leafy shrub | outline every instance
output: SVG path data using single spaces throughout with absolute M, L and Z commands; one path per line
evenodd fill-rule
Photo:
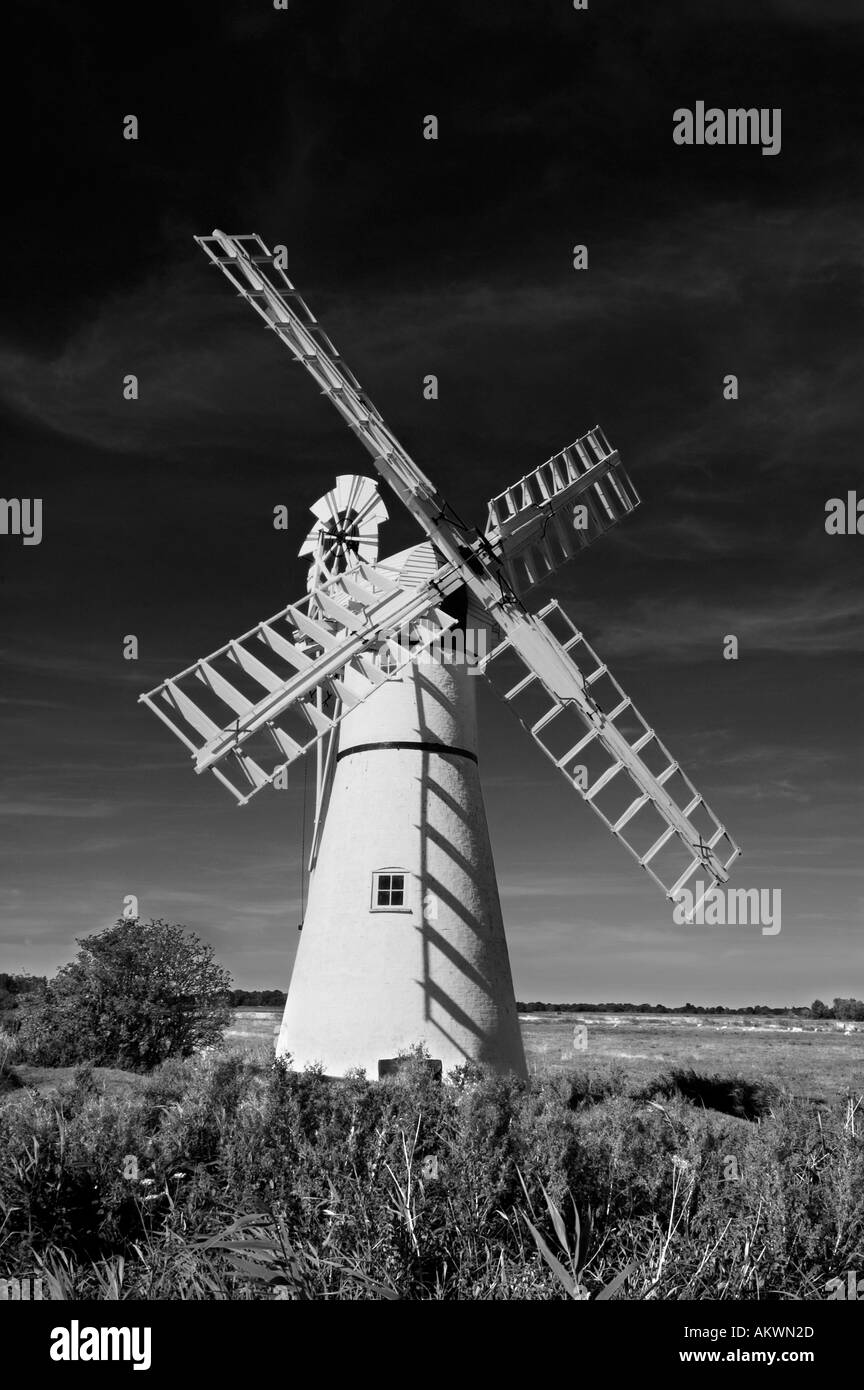
M 728 1077 L 699 1073 L 692 1069 L 673 1069 L 663 1074 L 638 1093 L 641 1099 L 667 1098 L 678 1095 L 693 1103 L 746 1120 L 756 1120 L 768 1115 L 777 1103 L 780 1089 L 769 1082 L 749 1080 L 743 1077 Z
M 226 1001 L 230 978 L 214 960 L 212 948 L 193 934 L 160 919 L 147 922 L 122 919 L 99 935 L 80 940 L 78 957 L 59 972 L 26 1012 L 18 1037 L 23 1057 L 39 1066 L 64 1066 L 84 1061 L 134 1070 L 149 1070 L 171 1056 L 189 1056 L 197 1049 L 218 1041 L 231 1016 Z

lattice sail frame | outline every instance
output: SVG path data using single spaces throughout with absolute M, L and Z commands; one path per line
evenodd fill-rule
M 671 900 L 682 901 L 694 874 L 699 868 L 708 872 L 710 880 L 692 905 L 693 912 L 718 882 L 725 880 L 740 851 L 726 829 L 583 636 L 556 600 L 551 600 L 534 616 L 554 637 L 582 685 L 582 698 L 551 690 L 505 638 L 492 649 L 479 665 L 498 694 L 511 708 L 534 742 Z M 504 673 L 507 655 L 516 660 L 523 673 L 514 684 Z
M 197 772 L 211 771 L 243 804 L 335 729 L 348 712 L 375 692 L 379 685 L 411 664 L 456 621 L 439 608 L 442 596 L 460 586 L 451 566 L 443 566 L 432 583 L 408 589 L 388 581 L 374 568 L 361 563 L 192 665 L 139 697 L 192 752 Z M 321 693 L 333 700 L 330 712 L 322 706 Z M 383 647 L 387 654 L 386 673 L 378 657 Z
M 486 538 L 500 552 L 509 582 L 517 594 L 524 594 L 631 513 L 641 501 L 615 450 L 600 427 L 596 426 L 489 502 Z

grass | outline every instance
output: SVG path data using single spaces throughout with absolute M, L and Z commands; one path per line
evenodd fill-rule
M 766 1075 L 791 1093 L 806 1099 L 827 1103 L 857 1089 L 864 1090 L 864 1031 L 844 1035 L 829 1024 L 809 1025 L 798 1033 L 802 1020 L 793 1017 L 753 1021 L 734 1016 L 705 1017 L 681 1016 L 583 1015 L 588 1022 L 589 1048 L 586 1058 L 598 1074 L 624 1066 L 630 1075 L 648 1080 L 659 1071 L 690 1066 L 701 1072 L 743 1075 L 758 1080 Z M 571 1068 L 575 1061 L 572 1050 L 573 1020 L 571 1015 L 535 1015 L 521 1022 L 530 1071 L 538 1076 Z
M 650 1299 L 786 1299 L 824 1296 L 824 1283 L 864 1262 L 864 1141 L 859 1096 L 822 1097 L 817 1105 L 751 1076 L 678 1065 L 639 1071 L 593 1060 L 520 1083 L 467 1070 L 441 1085 L 419 1065 L 378 1083 L 357 1075 L 333 1083 L 314 1071 L 296 1073 L 272 1061 L 271 1043 L 170 1062 L 142 1079 L 81 1067 L 59 1085 L 21 1086 L 0 1095 L 0 1277 L 41 1274 L 54 1297 L 110 1299 L 557 1299 L 611 1297 Z

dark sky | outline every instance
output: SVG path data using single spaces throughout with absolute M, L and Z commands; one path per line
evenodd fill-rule
M 5 157 L 2 495 L 44 499 L 42 545 L 0 535 L 2 787 L 0 791 L 0 969 L 51 972 L 137 893 L 143 915 L 179 920 L 203 933 L 242 986 L 287 986 L 296 941 L 303 778 L 240 809 L 212 778 L 195 778 L 177 741 L 136 702 L 137 695 L 303 594 L 306 569 L 295 555 L 311 521 L 307 509 L 340 472 L 371 472 L 367 455 L 289 357 L 191 241 L 216 226 L 288 245 L 290 273 L 393 429 L 460 512 L 482 522 L 487 499 L 599 421 L 620 451 L 644 501 L 638 511 L 549 584 L 743 847 L 734 885 L 782 890 L 782 931 L 674 925 L 668 904 L 484 688 L 481 763 L 518 997 L 784 1003 L 863 993 L 861 833 L 862 537 L 825 535 L 825 501 L 861 488 L 864 15 L 854 0 L 627 3 L 491 0 L 462 3 L 221 3 L 109 7 L 32 0 L 13 11 L 10 52 L 22 85 Z M 674 145 L 672 112 L 701 100 L 716 107 L 782 108 L 782 150 Z M 391 495 L 385 553 L 419 537 Z M 572 270 L 573 244 L 588 244 L 589 270 Z M 122 660 L 124 635 L 139 636 L 140 661 Z M 290 531 L 273 531 L 273 506 L 289 506 Z M 125 374 L 139 376 L 140 400 L 122 400 Z M 439 376 L 440 400 L 423 400 L 424 374 Z M 138 115 L 139 141 L 122 139 L 124 115 Z M 438 115 L 439 141 L 422 139 L 424 115 Z M 723 400 L 725 374 L 739 376 L 740 400 Z M 739 661 L 722 660 L 725 635 L 739 637 Z

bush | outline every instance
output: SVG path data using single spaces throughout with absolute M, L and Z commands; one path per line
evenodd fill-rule
M 188 1057 L 198 1048 L 218 1041 L 231 1016 L 226 1000 L 231 977 L 214 961 L 212 948 L 180 926 L 158 919 L 146 923 L 122 919 L 99 935 L 80 940 L 78 958 L 63 968 L 26 1012 L 19 1034 L 20 1054 L 35 1065 L 60 1066 L 86 1061 L 96 1065 L 147 1071 L 172 1056 Z
M 692 1069 L 673 1069 L 661 1075 L 637 1094 L 643 1099 L 669 1098 L 676 1095 L 706 1108 L 747 1120 L 756 1120 L 769 1114 L 780 1098 L 779 1088 L 768 1082 L 751 1080 L 741 1077 L 728 1077 L 699 1073 Z

